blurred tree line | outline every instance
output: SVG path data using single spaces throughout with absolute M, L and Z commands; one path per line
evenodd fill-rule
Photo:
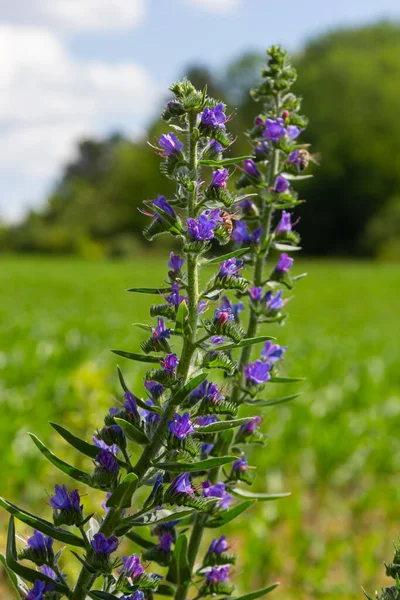
M 299 191 L 308 200 L 300 209 L 301 218 L 298 228 L 304 240 L 305 253 L 317 255 L 378 256 L 387 258 L 400 256 L 400 25 L 383 23 L 365 28 L 340 30 L 313 40 L 293 59 L 300 75 L 296 91 L 304 97 L 303 110 L 311 121 L 304 138 L 312 144 L 311 151 L 320 153 L 320 166 L 311 168 L 315 178 L 299 183 Z M 158 157 L 146 141 L 154 142 L 167 127 L 157 119 L 149 126 L 147 139 L 132 141 L 117 133 L 103 140 L 88 139 L 81 141 L 77 159 L 65 166 L 62 176 L 41 211 L 29 213 L 23 223 L 10 227 L 0 224 L 0 249 L 24 252 L 75 253 L 89 257 L 133 255 L 140 244 L 147 244 L 140 233 L 148 218 L 138 211 L 144 199 L 154 198 L 160 192 L 167 196 L 173 192 L 171 183 L 161 175 Z M 222 75 L 199 66 L 189 69 L 188 76 L 198 88 L 207 84 L 210 94 L 223 99 L 233 110 L 230 129 L 237 137 L 231 151 L 232 155 L 248 154 L 249 147 L 242 131 L 250 126 L 260 107 L 249 98 L 248 90 L 258 78 L 265 56 L 246 54 L 230 64 Z

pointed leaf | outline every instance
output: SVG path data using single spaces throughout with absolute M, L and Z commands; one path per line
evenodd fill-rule
M 33 528 L 38 530 L 47 535 L 63 543 L 80 547 L 86 547 L 82 539 L 76 535 L 63 529 L 56 527 L 50 522 L 35 516 L 0 497 L 0 506 L 21 521 Z
M 296 251 L 300 251 L 302 248 L 299 246 L 276 242 L 272 245 L 276 250 L 285 252 Z
M 186 399 L 191 393 L 193 391 L 207 378 L 208 374 L 206 373 L 201 373 L 192 379 L 176 393 L 174 397 L 171 401 L 171 406 L 177 406 L 183 403 Z
M 17 553 L 15 541 L 15 527 L 14 518 L 12 515 L 10 518 L 7 540 L 6 553 L 6 559 L 8 567 L 17 575 L 30 582 L 33 583 L 38 579 L 44 581 L 48 584 L 54 584 L 55 590 L 65 595 L 68 591 L 66 587 L 60 583 L 54 581 L 50 578 L 39 571 L 29 568 L 18 562 L 17 557 Z
M 234 428 L 238 427 L 245 424 L 252 420 L 252 417 L 242 418 L 233 420 L 219 421 L 202 427 L 196 426 L 195 427 L 197 433 L 212 433 Z
M 132 502 L 132 497 L 137 487 L 138 479 L 137 475 L 133 473 L 129 473 L 121 482 L 112 493 L 106 502 L 106 506 L 109 508 L 113 507 L 118 509 L 129 508 Z
M 132 323 L 133 326 L 148 332 L 151 332 L 153 328 L 151 325 L 139 323 Z
M 29 432 L 29 435 L 35 444 L 45 457 L 55 466 L 60 470 L 74 479 L 89 486 L 94 487 L 92 484 L 92 478 L 89 474 L 78 469 L 70 465 L 59 458 L 55 455 L 33 434 Z
M 284 377 L 272 376 L 269 382 L 272 383 L 292 383 L 305 381 L 305 378 L 301 377 Z
M 255 500 L 247 500 L 235 506 L 231 509 L 220 514 L 214 518 L 207 521 L 206 523 L 206 527 L 211 528 L 215 528 L 220 527 L 231 521 L 254 504 Z
M 110 593 L 98 590 L 95 590 L 91 591 L 86 591 L 86 594 L 94 600 L 120 600 L 120 598 Z
M 189 565 L 187 551 L 188 553 L 188 543 L 186 535 L 182 533 L 178 537 L 176 541 L 173 556 L 173 560 L 176 566 L 177 583 L 180 585 L 190 580 L 191 576 L 191 570 Z
M 139 398 L 135 397 L 135 401 L 140 407 L 145 409 L 151 412 L 156 412 L 154 413 L 160 414 L 162 413 L 162 409 L 156 406 L 150 406 L 148 405 L 143 401 Z M 119 366 L 117 364 L 117 371 L 120 383 L 122 388 L 123 388 L 124 392 L 128 392 L 130 391 L 125 381 L 121 370 Z
M 122 523 L 129 523 L 135 526 L 145 526 L 149 525 L 153 526 L 156 524 L 167 522 L 178 519 L 180 519 L 188 515 L 193 513 L 194 509 L 193 508 L 181 507 L 183 508 L 178 507 L 177 509 L 171 510 L 164 509 L 147 513 L 137 518 L 132 519 L 128 517 L 123 519 Z
M 372 600 L 371 596 L 367 593 L 365 589 L 361 586 L 361 588 L 364 594 L 367 599 L 368 600 Z
M 149 288 L 135 287 L 127 290 L 128 292 L 132 292 L 144 294 L 159 295 L 164 293 L 168 293 L 172 290 L 171 289 L 170 287 L 160 288 Z
M 237 456 L 226 456 L 222 457 L 211 457 L 201 461 L 195 463 L 191 462 L 160 463 L 153 463 L 153 466 L 167 471 L 178 472 L 189 472 L 202 471 L 217 467 L 226 464 L 231 463 L 236 460 L 237 460 Z
M 22 579 L 19 578 L 8 566 L 6 561 L 6 557 L 0 552 L 0 562 L 2 563 L 5 570 L 16 592 L 23 597 L 28 593 L 28 589 Z
M 244 156 L 228 158 L 219 160 L 203 159 L 199 160 L 199 164 L 206 166 L 217 167 L 225 165 L 236 164 L 246 160 L 254 158 L 250 155 L 247 156 Z
M 117 424 L 122 428 L 128 439 L 140 445 L 146 445 L 150 443 L 150 441 L 143 431 L 131 423 L 123 419 L 115 417 L 114 419 Z
M 296 175 L 289 173 L 284 173 L 284 177 L 289 180 L 299 181 L 308 179 L 313 178 L 313 175 L 312 174 L 304 175 Z
M 153 592 L 156 594 L 160 594 L 159 595 L 171 597 L 175 596 L 176 590 L 171 586 L 164 584 L 160 584 L 157 589 Z
M 287 497 L 291 495 L 291 493 L 279 493 L 271 494 L 259 493 L 255 493 L 245 490 L 237 488 L 234 488 L 229 491 L 235 496 L 242 498 L 255 500 L 260 501 L 271 501 L 276 500 Z
M 264 342 L 268 340 L 275 340 L 275 337 L 267 336 L 258 336 L 260 337 L 248 338 L 243 339 L 237 343 L 233 342 L 225 344 L 223 343 L 214 345 L 210 350 L 227 350 L 234 349 L 242 347 L 249 346 Z
M 148 363 L 159 364 L 159 358 L 155 357 L 156 356 L 138 354 L 120 350 L 111 350 L 113 353 L 124 358 L 135 361 L 140 362 Z
M 206 260 L 204 260 L 204 264 L 210 265 L 217 264 L 229 259 L 230 258 L 237 257 L 241 256 L 247 252 L 250 251 L 250 247 L 244 247 L 214 258 Z
M 228 600 L 256 600 L 261 597 L 268 594 L 279 586 L 279 583 L 274 583 L 267 587 L 238 597 L 232 597 L 226 599 Z
M 176 323 L 174 332 L 177 334 L 183 333 L 187 328 L 187 320 L 189 313 L 188 307 L 186 301 L 184 300 L 180 303 L 176 317 Z
M 244 403 L 250 406 L 272 406 L 288 402 L 296 398 L 302 394 L 298 393 L 282 397 L 266 400 L 245 400 Z

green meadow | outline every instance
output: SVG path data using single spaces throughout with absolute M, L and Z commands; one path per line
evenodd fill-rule
M 243 548 L 235 573 L 239 590 L 252 589 L 279 579 L 283 588 L 273 596 L 287 599 L 337 597 L 345 600 L 362 597 L 361 584 L 371 593 L 385 582 L 382 560 L 391 560 L 392 542 L 400 532 L 400 316 L 399 312 L 400 266 L 387 263 L 325 262 L 299 261 L 295 272 L 307 271 L 308 277 L 299 281 L 288 305 L 289 317 L 284 327 L 272 325 L 268 331 L 289 348 L 281 371 L 286 376 L 305 376 L 305 383 L 275 386 L 266 392 L 272 397 L 302 391 L 294 402 L 265 410 L 262 430 L 268 435 L 268 445 L 254 449 L 248 461 L 261 469 L 254 485 L 257 490 L 293 492 L 290 497 L 251 508 L 229 532 L 233 548 Z M 120 394 L 115 368 L 118 361 L 130 386 L 140 393 L 145 366 L 118 358 L 108 350 L 114 348 L 137 351 L 145 333 L 132 324 L 148 321 L 148 308 L 155 297 L 125 293 L 130 286 L 162 284 L 167 262 L 150 254 L 141 254 L 132 262 L 87 262 L 69 259 L 39 258 L 1 258 L 0 263 L 0 424 L 1 496 L 50 518 L 46 497 L 56 481 L 66 481 L 39 454 L 27 434 L 32 430 L 60 456 L 80 467 L 90 469 L 90 460 L 74 454 L 49 426 L 48 421 L 57 421 L 88 438 L 102 423 L 102 416 Z M 5 542 L 6 514 L 0 511 L 1 547 Z M 20 534 L 26 534 L 25 526 L 20 525 Z

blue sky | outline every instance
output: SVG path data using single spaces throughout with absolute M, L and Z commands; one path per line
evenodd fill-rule
M 205 64 L 217 70 L 246 50 L 265 50 L 271 43 L 281 43 L 293 51 L 299 50 L 309 38 L 340 26 L 359 25 L 385 19 L 400 20 L 400 0 L 290 0 L 275 2 L 268 0 L 12 0 L 0 0 L 0 138 L 2 150 L 0 154 L 0 219 L 19 220 L 30 206 L 39 206 L 59 174 L 62 164 L 73 156 L 76 141 L 84 135 L 101 135 L 116 129 L 122 129 L 132 136 L 145 135 L 146 124 L 158 111 L 160 102 L 169 84 L 184 72 L 186 66 L 195 63 Z

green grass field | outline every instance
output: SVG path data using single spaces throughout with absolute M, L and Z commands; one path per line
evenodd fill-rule
M 291 498 L 258 506 L 238 520 L 230 535 L 234 548 L 241 551 L 235 577 L 240 590 L 253 589 L 272 581 L 281 580 L 282 587 L 274 596 L 288 599 L 334 597 L 345 599 L 362 598 L 361 585 L 372 591 L 386 581 L 381 561 L 391 559 L 391 543 L 400 531 L 398 512 L 400 497 L 400 317 L 399 313 L 400 271 L 399 265 L 335 262 L 304 263 L 296 271 L 308 271 L 309 277 L 298 282 L 285 327 L 271 326 L 269 332 L 289 347 L 283 369 L 287 376 L 306 376 L 307 382 L 273 389 L 274 396 L 301 390 L 303 395 L 293 403 L 266 411 L 263 428 L 270 440 L 265 449 L 254 451 L 252 462 L 261 468 L 255 485 L 261 490 L 293 492 Z M 162 284 L 165 262 L 146 254 L 131 262 L 82 262 L 65 259 L 0 259 L 0 403 L 1 494 L 20 505 L 50 515 L 43 501 L 58 475 L 40 458 L 26 432 L 33 431 L 65 458 L 67 449 L 46 424 L 50 420 L 62 421 L 70 428 L 90 436 L 119 391 L 115 374 L 116 357 L 107 350 L 112 347 L 137 351 L 144 332 L 132 327 L 132 323 L 146 321 L 151 298 L 123 292 L 128 286 Z M 145 370 L 136 363 L 119 361 L 132 388 Z M 89 465 L 85 458 L 67 456 L 78 465 Z M 6 515 L 0 512 L 0 522 L 5 532 Z

